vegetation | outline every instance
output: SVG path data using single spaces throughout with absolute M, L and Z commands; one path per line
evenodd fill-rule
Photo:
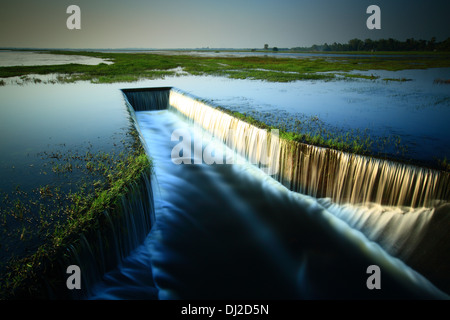
M 25 289 L 33 290 L 38 278 L 54 269 L 58 259 L 67 247 L 77 241 L 79 235 L 102 226 L 102 211 L 114 208 L 128 186 L 139 178 L 141 174 L 151 169 L 151 164 L 142 147 L 135 130 L 129 130 L 129 138 L 118 153 L 94 152 L 88 149 L 80 152 L 42 152 L 41 157 L 47 160 L 53 174 L 65 177 L 64 181 L 70 181 L 70 185 L 62 184 L 46 185 L 27 192 L 18 187 L 10 193 L 0 194 L 0 226 L 3 238 L 0 244 L 0 275 L 0 299 L 18 295 Z M 420 69 L 438 67 L 450 67 L 450 54 L 435 51 L 448 51 L 449 38 L 443 43 L 407 41 L 403 43 L 388 41 L 371 42 L 354 40 L 347 45 L 317 46 L 309 49 L 328 52 L 332 50 L 361 52 L 366 49 L 370 55 L 354 57 L 313 57 L 297 59 L 274 57 L 195 57 L 181 54 L 175 55 L 53 51 L 54 54 L 76 54 L 112 60 L 113 64 L 101 64 L 96 66 L 72 64 L 67 65 L 0 67 L 0 78 L 18 77 L 17 83 L 68 83 L 78 81 L 90 81 L 94 83 L 131 82 L 143 79 L 154 79 L 178 75 L 180 70 L 191 75 L 206 75 L 221 76 L 237 79 L 253 79 L 277 82 L 305 80 L 324 80 L 357 79 L 378 80 L 378 76 L 348 72 L 352 71 Z M 387 156 L 386 148 L 394 148 L 397 155 L 405 155 L 406 149 L 399 137 L 374 138 L 366 131 L 355 131 L 341 132 L 323 125 L 317 117 L 289 119 L 262 119 L 254 114 L 243 114 L 239 112 L 221 108 L 235 117 L 265 129 L 279 129 L 281 137 L 288 140 L 311 144 L 361 154 Z M 426 56 L 413 54 L 384 57 L 371 54 L 371 50 L 429 50 Z M 448 171 L 450 167 L 446 158 L 438 161 L 441 168 Z M 54 74 L 55 79 L 43 80 L 36 76 Z M 384 78 L 383 81 L 410 81 L 404 78 Z M 436 83 L 447 84 L 449 80 L 436 79 Z M 5 80 L 1 79 L 0 86 L 6 85 Z M 12 251 L 19 246 L 21 251 Z
M 446 157 L 442 158 L 444 159 L 437 159 L 438 164 L 441 170 L 445 171 L 450 172 L 450 163 Z
M 314 45 L 310 47 L 294 48 L 292 49 L 299 51 L 322 51 L 326 52 L 335 51 L 344 52 L 348 51 L 357 52 L 361 51 L 365 52 L 384 51 L 388 52 L 403 51 L 415 51 L 424 52 L 443 51 L 450 52 L 450 37 L 441 42 L 437 42 L 437 39 L 434 37 L 429 40 L 416 40 L 413 38 L 406 39 L 405 41 L 400 41 L 392 38 L 375 40 L 368 39 L 362 40 L 355 38 L 348 41 L 348 43 L 343 44 L 334 42 L 333 44 Z
M 56 277 L 55 268 L 69 246 L 79 241 L 80 234 L 89 233 L 104 227 L 106 223 L 103 212 L 115 208 L 130 185 L 138 181 L 143 173 L 151 171 L 151 163 L 145 153 L 135 129 L 130 129 L 123 146 L 118 154 L 100 152 L 92 153 L 88 150 L 84 152 L 44 152 L 40 155 L 48 158 L 53 171 L 60 175 L 68 175 L 64 181 L 68 181 L 73 185 L 70 189 L 61 184 L 41 186 L 29 194 L 17 188 L 12 194 L 3 194 L 0 214 L 2 234 L 10 239 L 3 243 L 2 252 L 12 252 L 11 256 L 5 261 L 0 269 L 2 275 L 0 283 L 0 298 L 8 299 L 31 295 L 38 297 L 43 294 L 38 289 L 38 283 L 43 276 Z M 8 249 L 8 245 L 14 247 L 23 246 L 27 249 L 18 253 Z
M 216 107 L 236 118 L 263 129 L 269 130 L 278 128 L 281 138 L 292 141 L 348 152 L 364 155 L 376 156 L 384 158 L 388 158 L 388 154 L 395 155 L 399 158 L 404 158 L 407 152 L 407 147 L 403 145 L 400 136 L 382 137 L 375 138 L 371 136 L 367 130 L 362 131 L 358 130 L 354 130 L 342 132 L 334 128 L 326 128 L 317 117 L 313 116 L 307 119 L 269 119 L 264 122 L 255 118 L 256 116 L 245 114 L 222 107 Z
M 396 55 L 388 57 L 375 55 L 349 57 L 345 56 L 339 57 L 303 57 L 298 59 L 262 56 L 252 57 L 201 57 L 185 55 L 183 53 L 171 55 L 158 54 L 82 52 L 75 52 L 53 51 L 54 54 L 82 55 L 111 60 L 114 64 L 84 65 L 75 64 L 46 66 L 28 66 L 0 67 L 0 78 L 17 77 L 23 77 L 17 82 L 36 81 L 36 77 L 26 77 L 32 75 L 40 75 L 57 74 L 56 79 L 48 82 L 70 82 L 85 80 L 95 83 L 130 82 L 142 79 L 155 79 L 178 75 L 181 69 L 185 74 L 222 76 L 237 79 L 253 79 L 277 82 L 285 82 L 301 80 L 338 80 L 344 78 L 354 78 L 375 79 L 377 78 L 361 74 L 347 74 L 351 71 L 383 70 L 394 71 L 409 69 L 420 69 L 438 67 L 450 67 L 450 53 L 435 53 L 427 56 L 417 55 Z

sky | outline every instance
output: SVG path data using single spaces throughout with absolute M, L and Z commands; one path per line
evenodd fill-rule
M 383 38 L 394 38 L 402 41 L 408 38 L 431 40 L 435 36 L 439 42 L 450 37 L 450 0 L 369 0 L 270 0 L 130 0 L 126 1 L 110 0 L 21 0 L 8 1 L 1 0 L 0 11 L 0 47 L 37 48 L 150 48 L 160 49 L 185 48 L 262 48 L 265 44 L 279 48 L 308 47 L 314 44 L 331 43 L 335 42 L 346 43 L 353 38 L 377 40 Z M 381 8 L 381 30 L 369 30 L 365 24 L 370 15 L 366 13 L 367 6 L 375 4 Z M 69 30 L 65 24 L 70 15 L 66 11 L 69 5 L 78 5 L 81 11 L 80 30 Z

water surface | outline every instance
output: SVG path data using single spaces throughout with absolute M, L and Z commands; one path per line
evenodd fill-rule
M 329 213 L 313 198 L 289 191 L 253 165 L 243 162 L 239 165 L 177 165 L 172 162 L 171 151 L 179 141 L 169 141 L 172 131 L 177 128 L 184 128 L 190 131 L 193 137 L 202 133 L 177 114 L 165 110 L 137 112 L 137 120 L 149 154 L 154 162 L 154 193 L 156 222 L 143 245 L 130 255 L 123 265 L 108 273 L 93 289 L 90 299 L 139 299 L 155 297 L 155 288 L 159 299 L 295 299 L 408 297 L 439 294 L 427 281 L 400 261 L 388 255 L 377 245 Z M 365 270 L 372 262 L 383 268 L 383 291 L 370 291 L 365 287 L 366 277 Z M 196 162 L 196 154 L 192 153 L 191 163 Z M 151 273 L 153 278 L 142 276 Z
M 0 67 L 21 66 L 53 65 L 73 64 L 97 65 L 101 63 L 108 64 L 112 64 L 112 62 L 107 60 L 98 58 L 78 55 L 62 55 L 52 54 L 44 52 L 22 51 L 18 51 L 0 50 Z

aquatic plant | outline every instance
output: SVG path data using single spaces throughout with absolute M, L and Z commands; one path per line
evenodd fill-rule
M 450 67 L 450 60 L 448 54 L 440 53 L 424 56 L 410 54 L 402 56 L 394 55 L 388 57 L 373 55 L 350 57 L 319 57 L 299 59 L 263 56 L 255 57 L 200 57 L 181 54 L 177 55 L 121 53 L 77 52 L 54 51 L 53 54 L 81 55 L 111 60 L 114 64 L 84 65 L 74 64 L 47 66 L 28 66 L 0 67 L 0 78 L 6 78 L 16 76 L 58 74 L 57 82 L 91 81 L 97 83 L 131 82 L 143 79 L 158 79 L 177 75 L 176 69 L 182 69 L 184 73 L 192 75 L 203 75 L 222 76 L 237 79 L 248 79 L 281 82 L 308 80 L 319 80 L 366 79 L 373 80 L 378 76 L 358 74 L 348 74 L 351 71 L 386 70 L 393 71 L 411 69 L 423 69 L 435 67 Z
M 0 285 L 0 297 L 5 299 L 45 295 L 40 291 L 43 274 L 57 267 L 57 262 L 62 256 L 69 245 L 74 245 L 81 234 L 91 232 L 104 227 L 104 212 L 115 208 L 131 184 L 139 180 L 142 174 L 151 174 L 151 163 L 140 142 L 138 134 L 134 128 L 130 128 L 118 153 L 92 152 L 88 149 L 85 153 L 72 151 L 60 152 L 41 152 L 40 156 L 49 160 L 49 165 L 57 175 L 65 176 L 61 183 L 41 186 L 29 192 L 25 192 L 19 187 L 11 194 L 4 193 L 1 198 L 0 224 L 3 234 L 8 236 L 10 241 L 2 244 L 2 263 L 0 267 L 1 278 Z M 25 249 L 17 252 L 13 250 L 19 245 Z M 50 280 L 52 275 L 47 274 Z

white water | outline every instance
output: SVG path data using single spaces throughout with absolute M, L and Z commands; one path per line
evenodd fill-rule
M 274 299 L 359 298 L 446 297 L 429 282 L 402 262 L 386 253 L 380 246 L 330 213 L 314 198 L 290 191 L 251 163 L 242 162 L 238 165 L 175 165 L 170 158 L 171 152 L 177 141 L 171 141 L 171 134 L 175 129 L 184 128 L 190 130 L 193 136 L 199 133 L 200 128 L 193 126 L 175 113 L 167 111 L 136 112 L 136 118 L 148 152 L 154 162 L 154 191 L 156 223 L 146 240 L 138 250 L 129 256 L 122 267 L 104 275 L 106 280 L 95 287 L 91 299 L 107 299 L 148 298 L 158 287 L 158 299 L 270 298 Z M 367 265 L 378 264 L 383 271 L 383 291 L 369 291 L 365 286 Z M 139 275 L 151 273 L 154 277 L 142 279 Z M 194 151 L 191 162 L 196 163 Z
M 170 107 L 178 111 L 213 135 L 254 164 L 261 166 L 261 159 L 265 159 L 266 171 L 291 190 L 317 197 L 329 197 L 339 203 L 349 203 L 353 204 L 371 202 L 395 206 L 402 206 L 407 205 L 413 207 L 430 206 L 437 200 L 449 201 L 450 195 L 448 187 L 450 179 L 448 174 L 428 169 L 338 151 L 275 138 L 268 130 L 263 130 L 240 120 L 176 90 L 170 90 Z M 229 138 L 229 131 L 235 132 L 232 139 Z

